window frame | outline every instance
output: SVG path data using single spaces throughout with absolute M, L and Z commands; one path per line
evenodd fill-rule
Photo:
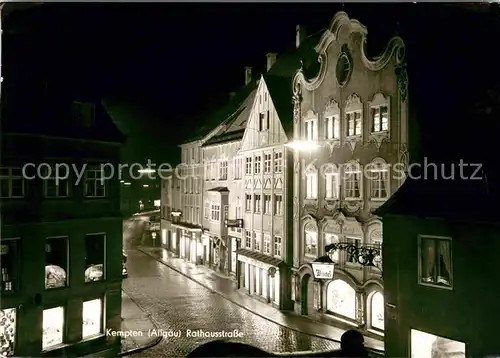
M 253 173 L 253 158 L 251 157 L 245 157 L 245 175 L 251 176 Z
M 26 192 L 26 182 L 23 177 L 22 168 L 20 167 L 7 166 L 3 167 L 0 167 L 0 179 L 8 181 L 8 196 L 4 197 L 0 194 L 0 198 L 5 199 L 20 199 L 25 198 Z M 13 193 L 13 180 L 21 180 L 21 186 L 22 194 L 19 196 L 15 196 L 11 193 Z M 13 175 L 13 170 L 20 170 L 22 174 L 18 175 Z M 8 175 L 3 175 L 3 170 L 7 170 Z
M 245 230 L 245 248 L 248 249 L 252 249 L 252 240 L 253 242 L 252 232 L 249 230 Z
M 333 164 L 326 169 L 324 173 L 325 179 L 325 199 L 330 201 L 335 200 L 339 200 L 340 183 L 339 181 L 340 177 L 340 173 L 338 167 Z
M 262 194 L 260 194 L 254 193 L 253 198 L 253 205 L 254 213 L 261 213 L 262 199 Z
M 261 169 L 262 163 L 262 156 L 260 155 L 255 155 L 254 158 L 254 174 L 261 174 L 262 172 L 262 167 Z
M 221 216 L 221 205 L 218 203 L 210 203 L 210 220 L 216 222 L 220 222 Z M 215 219 L 214 217 L 215 215 Z
M 271 255 L 272 250 L 271 243 L 272 242 L 271 235 L 269 234 L 264 233 L 263 236 L 263 243 L 262 252 L 265 254 Z
M 281 236 L 276 235 L 273 237 L 273 241 L 274 249 L 273 256 L 276 257 L 282 258 L 283 244 L 283 240 Z M 279 244 L 279 254 L 276 252 L 278 252 L 277 248 Z M 278 239 L 280 240 L 277 240 Z
M 362 246 L 363 244 L 363 238 L 361 237 L 356 236 L 352 235 L 346 235 L 344 238 L 345 242 L 358 248 Z M 362 267 L 362 266 L 357 259 L 355 263 L 349 260 L 349 254 L 346 250 L 345 254 L 345 258 L 344 260 L 346 267 Z
M 318 243 L 319 245 L 319 231 L 317 227 L 313 224 L 309 223 L 304 226 L 303 232 L 304 234 L 304 255 L 307 257 L 315 258 L 318 256 L 319 252 Z M 307 249 L 308 243 L 308 237 L 313 234 L 315 235 L 315 253 L 310 252 L 309 253 Z M 311 245 L 309 246 L 313 247 L 312 242 L 311 240 Z
M 45 238 L 45 244 L 47 245 L 49 240 L 52 239 L 65 239 L 65 267 L 62 267 L 65 271 L 66 276 L 65 285 L 61 287 L 47 287 L 45 283 L 45 290 L 63 289 L 70 287 L 70 271 L 70 239 L 69 235 L 59 235 L 57 236 L 49 236 Z M 48 264 L 47 259 L 47 253 L 45 250 L 45 268 Z
M 356 162 L 349 162 L 345 164 L 343 172 L 343 177 L 344 199 L 346 200 L 363 200 L 363 169 L 360 163 Z M 359 197 L 348 196 L 348 187 L 347 183 L 348 178 L 346 174 L 358 174 L 359 176 L 358 180 L 359 192 Z M 350 169 L 354 166 L 358 169 Z
M 274 156 L 273 171 L 276 175 L 283 172 L 283 152 L 281 151 L 276 151 L 278 152 L 274 152 Z
M 270 153 L 265 153 L 264 156 L 264 174 L 270 174 L 272 171 L 272 154 Z
M 278 216 L 282 216 L 283 214 L 283 194 L 274 194 L 273 197 L 273 211 L 274 215 Z M 279 198 L 280 198 L 280 200 L 276 200 Z
M 253 198 L 252 194 L 248 193 L 245 193 L 245 212 L 252 212 L 253 206 Z
M 105 297 L 103 296 L 96 296 L 92 298 L 88 297 L 84 297 L 82 301 L 82 339 L 87 341 L 90 340 L 96 339 L 105 335 L 106 326 L 105 313 Z M 94 300 L 99 300 L 100 302 L 101 309 L 100 316 L 100 328 L 99 333 L 94 334 L 83 337 L 83 326 L 84 325 L 83 318 L 83 307 L 86 302 L 96 301 Z
M 267 215 L 272 215 L 273 213 L 272 197 L 270 193 L 266 194 L 265 192 L 263 195 L 263 213 Z
M 107 198 L 108 192 L 107 184 L 107 180 L 102 180 L 103 195 L 97 195 L 97 184 L 102 178 L 89 178 L 88 175 L 90 173 L 99 173 L 104 176 L 104 169 L 100 168 L 101 169 L 95 169 L 95 167 L 85 168 L 84 179 L 84 197 L 87 199 L 100 199 Z M 93 183 L 94 193 L 91 195 L 88 194 L 87 189 L 90 181 Z
M 94 233 L 85 233 L 84 239 L 85 249 L 84 272 L 84 280 L 85 284 L 92 284 L 105 282 L 107 279 L 107 272 L 106 268 L 107 264 L 107 236 L 106 232 L 96 232 Z M 91 265 L 87 268 L 87 242 L 86 240 L 87 236 L 95 236 L 97 235 L 102 235 L 104 243 L 103 244 L 104 251 L 103 252 L 103 270 L 102 279 L 93 281 L 85 281 L 85 271 L 92 266 L 96 266 L 95 265 Z
M 305 199 L 310 200 L 316 200 L 318 197 L 318 172 L 316 168 L 312 167 L 308 167 L 305 171 L 305 175 L 306 179 L 305 182 L 306 187 L 305 194 Z
M 454 291 L 454 281 L 453 250 L 453 238 L 450 236 L 430 235 L 424 234 L 420 234 L 417 236 L 418 242 L 417 258 L 418 268 L 417 283 L 421 286 Z M 436 283 L 430 283 L 422 281 L 423 260 L 422 251 L 422 243 L 425 238 L 427 240 L 432 239 L 436 241 L 443 240 L 449 241 L 450 249 L 450 280 L 451 282 L 449 286 L 444 285 L 440 285 Z

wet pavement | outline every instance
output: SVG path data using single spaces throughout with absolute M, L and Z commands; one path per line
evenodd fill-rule
M 210 341 L 219 337 L 199 337 L 198 329 L 207 333 L 228 332 L 235 332 L 240 336 L 231 340 L 247 343 L 272 352 L 322 351 L 340 348 L 339 344 L 334 341 L 317 337 L 288 328 L 264 318 L 234 303 L 201 284 L 190 279 L 149 255 L 136 249 L 140 248 L 147 250 L 163 250 L 141 247 L 144 243 L 143 234 L 144 220 L 136 217 L 135 220 L 124 221 L 124 248 L 128 255 L 128 263 L 129 277 L 123 281 L 123 289 L 151 318 L 162 331 L 153 334 L 161 334 L 165 337 L 159 344 L 133 356 L 156 357 L 183 357 L 202 343 Z M 202 272 L 192 271 L 191 275 L 206 275 Z M 256 305 L 253 310 L 265 309 L 263 306 Z M 218 282 L 223 282 L 214 278 Z

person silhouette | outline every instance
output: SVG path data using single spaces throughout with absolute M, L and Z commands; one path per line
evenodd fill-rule
M 364 346 L 364 338 L 362 334 L 356 330 L 352 329 L 343 333 L 341 337 L 341 353 L 340 357 L 359 358 L 369 357 L 367 350 Z

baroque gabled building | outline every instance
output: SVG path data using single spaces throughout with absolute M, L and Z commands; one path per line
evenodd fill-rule
M 383 284 L 380 268 L 361 266 L 354 252 L 336 251 L 333 256 L 335 263 L 334 279 L 330 281 L 314 281 L 310 262 L 325 254 L 324 245 L 338 242 L 351 244 L 357 247 L 371 245 L 382 248 L 382 222 L 372 213 L 396 191 L 405 179 L 405 164 L 408 160 L 407 143 L 408 137 L 406 87 L 404 73 L 405 46 L 401 37 L 393 37 L 382 54 L 374 59 L 368 58 L 365 52 L 367 28 L 341 11 L 334 16 L 329 28 L 324 32 L 316 48 L 320 67 L 316 76 L 310 79 L 300 70 L 294 78 L 294 140 L 314 144 L 314 149 L 296 150 L 294 158 L 293 229 L 294 240 L 293 255 L 293 296 L 297 312 L 314 317 L 331 318 L 368 330 L 382 333 L 384 329 L 384 309 Z

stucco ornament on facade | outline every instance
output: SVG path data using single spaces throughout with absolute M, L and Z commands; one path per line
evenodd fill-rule
M 340 115 L 340 109 L 338 103 L 334 98 L 330 98 L 326 103 L 323 117 L 325 118 L 330 115 Z M 326 140 L 325 145 L 328 150 L 330 155 L 332 155 L 335 149 L 335 148 L 340 147 L 340 140 L 337 138 L 332 139 Z
M 293 86 L 293 95 L 292 99 L 293 107 L 293 111 L 294 121 L 296 125 L 300 120 L 301 118 L 301 104 L 302 100 L 300 83 L 294 81 Z
M 395 36 L 390 40 L 381 56 L 378 56 L 374 59 L 369 59 L 365 51 L 368 32 L 366 26 L 362 25 L 358 20 L 352 19 L 344 12 L 339 12 L 334 15 L 329 28 L 324 33 L 316 47 L 316 51 L 318 54 L 318 60 L 320 67 L 318 74 L 313 78 L 308 80 L 302 70 L 298 71 L 294 79 L 294 88 L 296 83 L 302 84 L 306 90 L 313 91 L 319 87 L 323 82 L 328 70 L 328 60 L 327 51 L 330 45 L 338 39 L 341 28 L 345 26 L 349 27 L 352 33 L 357 33 L 361 34 L 362 38 L 360 42 L 360 55 L 363 65 L 368 69 L 372 71 L 378 71 L 386 67 L 393 58 L 397 67 L 403 63 L 405 55 L 405 47 L 404 42 L 401 37 Z

